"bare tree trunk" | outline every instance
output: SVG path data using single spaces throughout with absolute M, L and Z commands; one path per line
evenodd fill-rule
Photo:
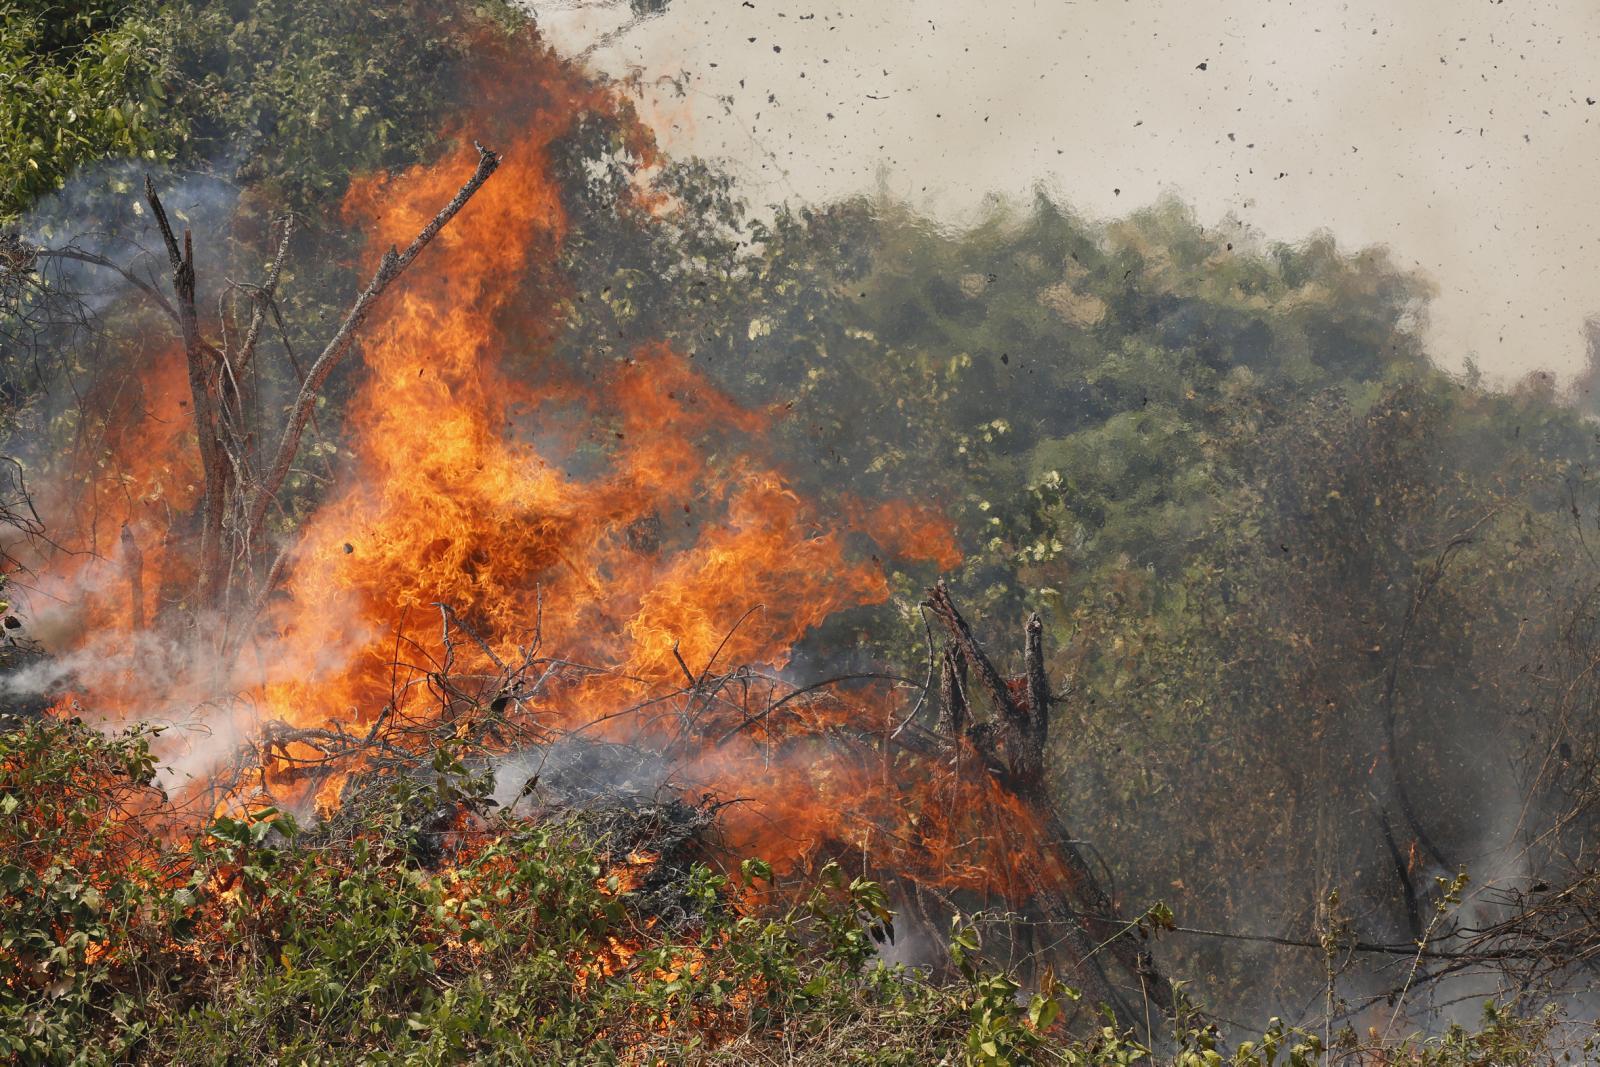
M 1121 917 L 1115 902 L 1107 895 L 1050 801 L 1042 772 L 1048 735 L 1050 688 L 1044 665 L 1042 621 L 1036 612 L 1027 621 L 1024 633 L 1026 707 L 1019 706 L 1007 684 L 977 642 L 942 582 L 930 590 L 927 603 L 951 633 L 940 689 L 957 689 L 958 667 L 951 659 L 958 657 L 972 664 L 993 705 L 1002 747 L 992 755 L 982 753 L 982 734 L 975 725 L 967 730 L 965 740 L 979 748 L 991 769 L 998 756 L 1000 783 L 1026 805 L 1043 840 L 1018 843 L 1020 848 L 1033 850 L 1027 876 L 1033 907 L 1060 928 L 1077 961 L 1080 978 L 1089 984 L 1085 992 L 1104 1001 L 1126 1017 L 1130 1008 L 1115 992 L 1101 957 L 1105 952 L 1137 987 L 1146 1001 L 1170 1017 L 1174 1004 L 1173 990 L 1141 945 L 1146 932 Z M 962 719 L 972 715 L 960 686 Z M 941 716 L 942 729 L 950 711 Z
M 192 236 L 186 229 L 181 250 L 152 180 L 146 177 L 146 195 L 169 255 L 180 330 L 184 345 L 202 472 L 203 491 L 196 607 L 210 608 L 219 590 L 222 567 L 222 523 L 228 489 L 228 467 L 223 450 L 212 371 L 221 364 L 217 351 L 201 337 L 196 302 L 196 280 L 193 258 Z
M 1372 798 L 1382 837 L 1401 891 L 1406 912 L 1408 927 L 1413 940 L 1423 939 L 1425 930 L 1419 898 L 1411 874 L 1408 858 L 1398 846 L 1387 811 L 1377 802 L 1376 798 Z

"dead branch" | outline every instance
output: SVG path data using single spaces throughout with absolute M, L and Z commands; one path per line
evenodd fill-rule
M 123 280 L 149 297 L 173 322 L 181 328 L 181 320 L 177 311 L 158 289 L 108 258 L 76 248 L 68 247 L 57 249 L 31 249 L 32 254 L 40 259 L 64 259 L 107 268 L 119 275 Z
M 293 220 L 286 215 L 282 220 L 279 244 L 265 280 L 251 293 L 254 303 L 251 320 L 237 354 L 232 360 L 235 375 L 241 377 L 246 373 L 253 359 L 262 329 L 271 308 L 286 258 L 293 231 Z
M 193 257 L 192 235 L 186 229 L 181 251 L 152 179 L 147 175 L 145 183 L 146 198 L 156 220 L 168 254 L 180 328 L 184 346 L 202 469 L 203 493 L 198 595 L 200 604 L 208 606 L 220 588 L 222 522 L 226 501 L 228 469 L 223 451 L 216 400 L 210 374 L 210 364 L 217 361 L 218 353 L 201 336 L 196 301 L 196 280 Z
M 1159 972 L 1138 939 L 1143 933 L 1138 924 L 1124 921 L 1052 806 L 1042 782 L 1042 756 L 1047 737 L 1050 691 L 1043 664 L 1042 621 L 1035 613 L 1025 625 L 1024 650 L 1030 706 L 1025 712 L 1011 697 L 1010 687 L 993 666 L 941 582 L 929 591 L 927 603 L 946 625 L 956 650 L 974 667 L 996 710 L 998 722 L 988 724 L 1003 733 L 1008 773 L 1000 776 L 1001 783 L 1030 808 L 1043 839 L 1041 853 L 1055 857 L 1068 876 L 1068 885 L 1060 887 L 1048 873 L 1047 864 L 1034 864 L 1029 877 L 1034 906 L 1053 922 L 1061 922 L 1074 952 L 1081 952 L 1092 936 L 1101 940 L 1094 953 L 1104 949 L 1139 986 L 1148 1001 L 1170 1017 L 1174 1004 L 1173 987 Z M 975 737 L 969 729 L 968 741 L 983 756 L 982 733 Z
M 958 746 L 965 731 L 969 715 L 966 697 L 966 663 L 957 644 L 953 640 L 946 645 L 941 658 L 940 690 L 941 706 L 936 731 L 946 743 L 953 747 Z
M 247 532 L 259 529 L 266 512 L 275 500 L 289 471 L 317 397 L 331 372 L 347 353 L 357 333 L 382 295 L 431 241 L 456 215 L 495 171 L 501 160 L 497 154 L 478 144 L 479 159 L 475 171 L 453 198 L 418 235 L 403 253 L 392 249 L 385 253 L 373 278 L 357 298 L 335 334 L 313 365 L 300 390 L 272 462 L 260 484 L 254 488 L 245 523 Z

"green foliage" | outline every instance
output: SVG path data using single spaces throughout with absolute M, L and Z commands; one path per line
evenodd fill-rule
M 1024 1003 L 1019 997 L 1022 986 L 1009 975 L 984 971 L 980 965 L 980 941 L 978 933 L 956 917 L 952 922 L 949 956 L 966 982 L 970 1027 L 966 1035 L 965 1062 L 984 1067 L 1031 1061 L 1050 1044 L 1046 1036 L 1062 1014 L 1063 1001 L 1076 1001 L 1077 992 L 1057 985 L 1053 975 L 1046 975 L 1038 992 Z M 1121 1034 L 1112 1026 L 1108 1032 L 1120 1046 Z M 1130 1044 L 1128 1050 L 1139 1048 Z
M 169 57 L 164 47 L 165 24 L 137 0 L 86 0 L 69 3 L 11 0 L 0 4 L 0 188 L 0 223 L 15 217 L 36 198 L 61 186 L 76 168 L 99 159 L 135 156 L 148 160 L 167 159 L 182 140 L 183 127 L 164 112 Z
M 151 829 L 128 823 L 123 812 L 151 800 L 154 763 L 144 731 L 106 739 L 77 723 L 47 722 L 0 733 L 0 916 L 0 1051 L 16 1062 L 48 1062 L 61 1058 L 105 1012 L 127 1020 L 135 1004 L 131 989 L 113 989 L 113 966 L 103 953 L 104 946 L 123 934 L 150 904 L 145 889 L 154 873 L 147 865 L 156 850 Z
M 194 127 L 189 158 L 237 167 L 233 177 L 279 205 L 305 212 L 335 204 L 352 175 L 379 172 L 417 162 L 436 146 L 445 117 L 471 82 L 471 48 L 514 20 L 507 4 L 389 0 L 367 4 L 307 4 L 278 0 L 216 3 L 175 0 L 168 6 L 176 30 L 169 45 L 178 82 L 172 106 Z
M 1061 1023 L 1087 1019 L 1076 993 L 1047 975 L 1026 999 L 1016 978 L 983 966 L 976 930 L 957 924 L 951 932 L 949 981 L 872 958 L 893 929 L 883 887 L 830 866 L 786 907 L 733 908 L 728 877 L 697 865 L 689 877 L 702 906 L 696 924 L 668 931 L 608 878 L 601 845 L 572 824 L 496 819 L 461 841 L 437 867 L 418 866 L 404 830 L 416 802 L 482 795 L 451 754 L 436 761 L 453 783 L 442 793 L 409 777 L 370 812 L 363 831 L 351 838 L 333 824 L 305 830 L 275 808 L 214 819 L 186 852 L 157 831 L 169 810 L 153 787 L 148 733 L 102 735 L 72 722 L 44 719 L 0 734 L 0 881 L 0 1047 L 17 1063 L 214 1063 L 667 1062 L 736 1063 L 778 1058 L 793 1063 L 1130 1065 L 1155 1062 L 1148 1046 L 1107 1020 L 1074 1039 Z M 1482 1030 L 1400 1045 L 1419 1064 L 1510 1062 L 1535 1052 L 1557 1029 L 1554 1015 L 1527 1017 L 1491 1005 Z M 1184 1024 L 1164 1039 L 1174 1064 L 1300 1067 L 1325 1062 L 1318 1039 L 1275 1023 L 1225 1059 L 1210 1028 Z M 750 887 L 771 882 L 771 868 L 747 859 L 738 876 Z
M 460 0 L 450 3 L 389 0 L 369 4 L 213 3 L 194 0 L 4 0 L 0 13 L 0 222 L 14 218 L 42 194 L 59 188 L 75 170 L 96 160 L 124 157 L 214 171 L 252 189 L 275 207 L 307 213 L 336 204 L 351 176 L 412 164 L 432 152 L 445 119 L 471 87 L 473 53 L 524 24 L 525 18 L 504 0 Z

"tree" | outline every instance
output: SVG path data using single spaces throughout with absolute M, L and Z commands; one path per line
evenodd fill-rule
M 152 160 L 169 157 L 181 139 L 182 128 L 161 114 L 169 70 L 160 21 L 147 16 L 145 5 L 131 0 L 78 0 L 62 3 L 39 0 L 10 0 L 0 5 L 0 223 L 13 219 L 41 195 L 57 188 L 81 165 L 108 157 L 131 156 Z

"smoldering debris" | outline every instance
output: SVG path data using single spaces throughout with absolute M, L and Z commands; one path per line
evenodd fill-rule
M 693 864 L 707 855 L 719 805 L 708 796 L 697 803 L 686 802 L 670 779 L 670 770 L 659 754 L 626 745 L 571 737 L 516 753 L 495 762 L 496 801 L 511 814 L 563 824 L 592 846 L 641 911 L 676 929 L 692 924 L 705 904 L 690 893 Z
M 694 868 L 715 850 L 714 832 L 719 805 L 708 797 L 692 804 L 676 793 L 659 756 L 627 745 L 569 737 L 470 765 L 460 777 L 441 776 L 437 767 L 422 759 L 399 769 L 393 766 L 356 774 L 341 789 L 338 806 L 309 831 L 317 840 L 336 842 L 355 838 L 381 820 L 389 820 L 415 866 L 434 871 L 455 862 L 485 830 L 542 826 L 557 828 L 591 849 L 601 866 L 602 885 L 625 899 L 632 912 L 676 932 L 705 918 L 706 894 L 695 892 Z
M 670 769 L 659 754 L 631 746 L 567 736 L 550 744 L 525 749 L 495 761 L 492 767 L 496 785 L 493 799 L 499 807 L 527 815 L 550 806 L 579 810 L 604 809 L 618 804 L 641 805 L 656 803 L 669 789 Z

